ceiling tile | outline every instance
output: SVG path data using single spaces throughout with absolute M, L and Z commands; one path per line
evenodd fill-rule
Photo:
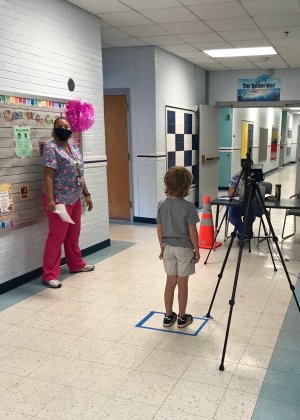
M 264 15 L 275 14 L 289 13 L 300 12 L 300 6 L 297 0 L 241 0 L 242 5 L 244 6 L 248 13 L 252 16 Z
M 155 9 L 159 8 L 174 7 L 179 7 L 182 5 L 176 0 L 123 0 L 123 4 L 124 3 L 133 8 L 136 10 Z
M 290 61 L 288 61 L 289 66 L 292 68 L 300 68 L 300 57 L 298 60 Z
M 96 0 L 67 0 L 74 4 L 90 12 L 95 14 L 100 13 L 121 12 L 122 11 L 130 11 L 130 9 L 119 1 L 117 0 L 100 0 L 102 1 Z
M 276 51 L 280 54 L 285 55 L 294 55 L 292 54 L 299 55 L 300 53 L 300 45 L 296 46 L 284 46 L 276 47 Z
M 209 27 L 204 23 L 200 21 L 197 21 L 193 22 L 187 22 L 167 23 L 161 24 L 162 27 L 168 31 L 173 34 L 192 34 L 196 33 L 196 34 L 204 32 L 208 32 L 211 31 Z
M 180 39 L 175 36 L 171 35 L 168 36 L 163 36 L 145 37 L 141 37 L 140 39 L 151 45 L 162 45 L 160 46 L 167 45 L 181 45 L 185 43 Z
M 249 64 L 249 60 L 245 57 L 219 57 L 218 56 L 217 61 L 226 65 L 230 66 L 231 65 L 227 63 L 243 64 Z
M 169 35 L 169 33 L 158 25 L 140 25 L 138 26 L 134 26 L 120 27 L 119 29 L 135 37 L 150 36 Z
M 234 1 L 237 2 L 237 0 L 180 0 L 182 4 L 187 5 L 185 6 L 195 5 L 212 4 L 216 4 L 232 2 Z
M 135 38 L 128 38 L 124 39 L 113 39 L 109 41 L 109 45 L 110 44 L 115 47 L 128 47 L 133 46 L 131 47 L 139 46 L 143 46 L 148 45 L 147 43 L 142 41 L 142 40 Z
M 251 19 L 251 18 L 246 17 L 242 17 L 238 19 L 225 19 L 207 20 L 206 23 L 215 30 L 218 31 L 241 30 L 256 29 L 257 29 L 256 25 L 255 25 Z
M 226 66 L 231 70 L 235 70 L 252 69 L 257 69 L 257 66 L 254 64 L 249 62 L 247 63 L 228 63 Z
M 251 39 L 247 41 L 244 40 L 238 41 L 230 41 L 233 47 L 239 48 L 243 48 L 258 47 L 272 46 L 273 45 L 269 41 L 265 39 L 259 40 L 251 40 Z
M 193 43 L 193 45 L 201 51 L 209 49 L 217 49 L 232 48 L 230 47 L 232 46 L 224 41 L 222 42 L 207 42 Z
M 190 12 L 187 8 L 181 7 L 175 7 L 173 8 L 156 9 L 150 10 L 142 10 L 141 13 L 148 18 L 152 20 L 156 23 L 162 23 L 179 22 L 198 21 L 197 17 Z
M 290 38 L 295 37 L 300 37 L 300 26 L 288 27 L 290 26 L 283 28 L 282 27 L 278 28 L 276 27 L 263 29 L 263 32 L 267 37 L 272 38 L 286 38 L 285 31 L 289 31 L 288 37 Z
M 272 45 L 276 47 L 289 46 L 299 46 L 300 44 L 300 37 L 284 37 L 286 38 L 272 39 Z
M 176 54 L 179 56 L 188 59 L 195 59 L 200 60 L 204 62 L 209 62 L 212 60 L 207 55 L 203 53 L 198 51 L 199 52 L 180 52 Z M 207 60 L 207 56 L 208 58 L 210 60 Z
M 112 13 L 98 14 L 99 18 L 100 17 L 106 22 L 112 25 L 113 26 L 119 27 L 124 26 L 134 26 L 147 24 L 151 24 L 152 22 L 147 19 L 136 12 L 132 11 L 128 12 Z
M 231 3 L 215 4 L 210 4 L 194 6 L 190 6 L 189 9 L 202 19 L 205 20 L 212 19 L 235 18 L 246 16 L 248 15 L 243 8 L 239 4 L 235 2 L 229 2 Z
M 225 31 L 219 32 L 219 35 L 229 41 L 236 40 L 247 40 L 251 39 L 251 40 L 264 38 L 264 36 L 261 32 L 261 31 L 255 29 L 253 30 L 243 30 Z
M 104 40 L 114 39 L 123 38 L 129 38 L 129 35 L 117 29 L 113 28 L 108 28 L 106 29 L 102 29 L 101 32 L 101 38 Z
M 180 35 L 180 38 L 189 43 L 206 42 L 211 42 L 209 41 L 216 42 L 223 42 L 224 40 L 214 32 L 212 32 L 208 33 L 194 34 Z
M 299 25 L 300 19 L 300 11 L 299 13 L 287 14 L 274 15 L 256 16 L 253 18 L 258 25 L 262 28 L 269 28 L 280 27 L 284 28 L 287 26 L 295 26 Z
M 163 49 L 173 53 L 175 54 L 181 52 L 194 52 L 198 51 L 196 48 L 191 45 L 187 44 L 184 44 L 180 45 L 174 45 L 164 46 Z
M 276 56 L 269 56 L 267 60 L 266 61 L 264 57 L 249 57 L 249 60 L 259 66 L 263 66 L 265 68 L 269 67 L 271 68 L 276 65 L 278 66 L 279 65 L 285 66 L 286 65 L 284 60 L 279 56 L 278 55 Z

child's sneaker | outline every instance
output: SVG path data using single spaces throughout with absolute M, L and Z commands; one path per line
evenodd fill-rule
M 174 312 L 171 314 L 173 315 L 167 316 L 166 313 L 163 321 L 163 326 L 165 327 L 169 327 L 171 326 L 176 322 L 177 318 L 177 314 Z
M 178 316 L 177 324 L 178 328 L 183 328 L 187 326 L 193 322 L 193 318 L 192 315 L 188 314 L 183 315 L 185 316 L 180 317 Z

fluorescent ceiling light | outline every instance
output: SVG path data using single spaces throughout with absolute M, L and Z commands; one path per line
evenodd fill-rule
M 300 110 L 300 107 L 290 107 L 289 110 Z
M 259 47 L 255 48 L 240 48 L 226 49 L 204 50 L 203 52 L 212 57 L 228 57 L 249 56 L 260 56 L 273 55 L 277 54 L 273 47 Z

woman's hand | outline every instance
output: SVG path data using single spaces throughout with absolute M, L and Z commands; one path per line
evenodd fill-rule
M 90 196 L 86 196 L 88 197 L 85 197 L 85 200 L 87 205 L 88 211 L 91 211 L 93 208 L 93 204 L 92 200 Z
M 54 200 L 49 200 L 48 202 L 48 206 L 47 206 L 49 211 L 53 212 L 53 210 L 54 212 L 56 208 L 56 204 Z

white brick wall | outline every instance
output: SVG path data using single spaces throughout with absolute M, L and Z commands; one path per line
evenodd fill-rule
M 165 137 L 165 105 L 193 109 L 205 101 L 205 71 L 186 61 L 156 47 L 138 47 L 136 48 L 116 48 L 103 50 L 104 89 L 129 89 L 130 125 L 133 184 L 133 201 L 134 217 L 156 218 L 157 203 L 164 195 L 162 185 L 162 179 L 166 169 L 166 158 L 159 157 L 166 154 Z
M 153 197 L 149 192 L 156 188 L 156 175 L 155 166 L 153 171 L 148 172 L 148 165 L 143 166 L 144 159 L 137 156 L 156 152 L 155 125 L 155 79 L 154 56 L 154 47 L 139 47 L 137 48 L 112 48 L 103 50 L 103 63 L 104 89 L 129 89 L 129 110 L 130 130 L 129 149 L 131 156 L 132 188 L 131 192 L 132 196 L 134 216 L 139 217 L 153 217 L 152 204 Z
M 25 94 L 67 99 L 77 97 L 94 105 L 96 122 L 92 129 L 83 134 L 83 154 L 86 161 L 105 159 L 104 125 L 103 120 L 103 90 L 100 22 L 98 18 L 80 9 L 64 0 L 0 0 L 0 90 L 15 96 Z M 41 266 L 43 250 L 47 229 L 45 222 L 11 232 L 0 233 L 0 264 L 1 268 L 0 283 L 30 271 Z M 86 177 L 89 188 L 93 195 L 95 208 L 93 212 L 83 216 L 81 247 L 85 248 L 99 243 L 109 238 L 106 182 L 106 165 L 102 163 L 93 164 L 86 164 Z M 69 77 L 74 79 L 76 87 L 74 92 L 70 93 L 66 85 Z
M 168 106 L 196 110 L 200 104 L 205 104 L 205 71 L 197 66 L 189 62 L 163 50 L 156 48 L 155 53 L 155 72 L 156 104 L 156 152 L 159 154 L 166 154 L 166 144 L 165 135 L 166 131 L 165 114 L 165 107 Z M 157 162 L 157 202 L 165 197 L 162 186 L 162 181 L 166 168 L 166 157 L 163 162 Z M 156 217 L 153 211 L 153 217 Z

